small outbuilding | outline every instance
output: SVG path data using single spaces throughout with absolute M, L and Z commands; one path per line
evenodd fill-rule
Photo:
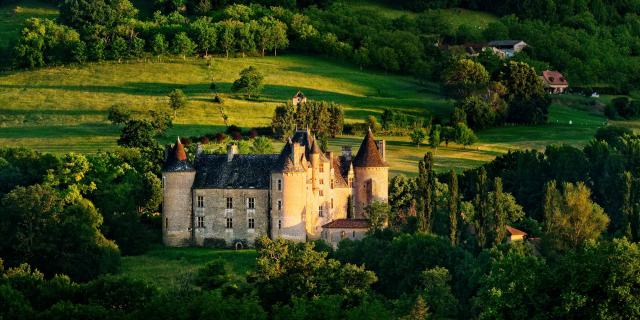
M 344 239 L 357 240 L 363 239 L 370 227 L 368 219 L 336 219 L 322 226 L 322 239 L 333 247 L 337 248 L 338 243 Z
M 561 73 L 557 71 L 546 70 L 542 72 L 542 76 L 545 86 L 546 92 L 553 94 L 560 94 L 565 92 L 569 85 L 566 79 Z
M 512 227 L 507 225 L 506 228 L 508 233 L 507 237 L 507 242 L 522 241 L 526 240 L 527 234 L 527 233 L 518 229 Z
M 306 103 L 307 99 L 305 95 L 300 91 L 299 91 L 293 96 L 292 101 L 293 105 L 296 106 L 300 104 Z
M 529 45 L 521 40 L 496 40 L 488 43 L 488 46 L 496 49 L 504 54 L 508 58 L 513 57 L 517 53 L 521 51 Z

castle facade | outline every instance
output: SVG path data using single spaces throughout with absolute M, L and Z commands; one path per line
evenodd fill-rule
M 272 238 L 283 238 L 299 242 L 323 238 L 332 243 L 345 237 L 360 239 L 366 231 L 365 207 L 375 201 L 387 202 L 388 193 L 388 166 L 385 160 L 385 140 L 375 140 L 370 130 L 365 137 L 356 155 L 352 158 L 351 147 L 343 146 L 340 156 L 331 152 L 322 152 L 317 141 L 308 130 L 299 130 L 291 137 L 279 154 L 255 155 L 238 154 L 236 146 L 229 146 L 227 154 L 204 154 L 197 152 L 193 163 L 187 160 L 185 149 L 178 139 L 175 145 L 168 149 L 162 175 L 164 200 L 162 212 L 164 243 L 169 246 L 207 245 L 210 241 L 220 243 L 224 241 L 227 246 L 251 246 L 257 237 L 267 235 Z

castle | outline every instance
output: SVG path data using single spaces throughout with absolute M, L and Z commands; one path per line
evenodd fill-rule
M 297 130 L 278 154 L 251 155 L 238 153 L 236 146 L 230 145 L 226 154 L 207 154 L 197 151 L 193 162 L 188 161 L 186 152 L 179 139 L 172 147 L 168 147 L 162 174 L 164 201 L 162 211 L 162 230 L 164 243 L 169 246 L 207 245 L 207 241 L 225 242 L 227 246 L 251 246 L 258 237 L 266 235 L 272 238 L 283 238 L 299 242 L 323 238 L 334 245 L 343 238 L 361 239 L 369 226 L 364 214 L 366 206 L 375 201 L 387 202 L 388 193 L 388 166 L 385 160 L 385 140 L 375 140 L 371 131 L 366 134 L 356 155 L 352 157 L 351 148 L 343 146 L 340 156 L 330 152 L 322 152 L 317 141 L 308 130 Z

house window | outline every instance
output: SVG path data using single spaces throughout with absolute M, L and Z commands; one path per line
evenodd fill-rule
M 319 196 L 323 196 L 323 190 L 320 189 L 319 192 Z
M 282 210 L 282 200 L 277 200 L 277 210 L 280 211 Z
M 204 217 L 202 216 L 198 216 L 197 219 L 197 228 L 204 228 Z
M 200 195 L 198 195 L 197 198 L 197 207 L 200 208 L 204 208 L 204 196 Z
M 319 182 L 322 186 L 324 184 L 324 180 L 322 179 L 320 179 Z
M 226 200 L 226 208 L 228 209 L 232 209 L 233 207 L 233 201 L 231 197 L 227 197 Z
M 248 200 L 247 205 L 248 209 L 255 209 L 255 198 L 248 198 Z
M 278 191 L 282 191 L 282 181 L 283 180 L 279 179 L 277 181 L 277 189 Z
M 253 218 L 249 218 L 248 221 L 248 228 L 251 229 L 255 229 L 255 219 Z
M 282 221 L 280 220 L 278 220 L 278 229 L 281 229 L 282 227 Z
M 346 234 L 347 233 L 343 230 L 342 232 L 341 230 L 341 239 L 345 238 Z
M 354 240 L 356 236 L 356 232 L 354 231 L 352 231 L 352 238 L 354 238 Z
M 318 213 L 319 217 L 323 217 L 324 215 L 324 213 L 323 206 L 319 206 Z
M 232 218 L 226 218 L 226 228 L 228 229 L 232 229 L 233 227 L 233 223 Z

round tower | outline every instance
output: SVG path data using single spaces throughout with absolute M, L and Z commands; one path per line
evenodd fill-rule
M 195 179 L 196 171 L 188 161 L 184 147 L 178 138 L 174 146 L 168 150 L 165 160 L 165 165 L 162 172 L 163 192 L 162 219 L 162 231 L 164 244 L 168 246 L 187 246 L 191 244 L 193 227 L 192 222 L 192 187 Z
M 365 212 L 364 208 L 370 204 L 377 201 L 386 203 L 388 199 L 388 166 L 385 160 L 385 140 L 376 141 L 370 129 L 369 129 L 352 163 L 354 171 L 354 179 L 352 189 L 354 212 L 355 218 L 365 218 Z
M 272 192 L 273 209 L 272 220 L 272 238 L 279 237 L 295 241 L 306 241 L 305 217 L 307 201 L 306 197 L 307 187 L 307 173 L 303 162 L 305 161 L 304 152 L 304 146 L 290 141 L 284 148 L 280 158 L 280 168 L 272 173 L 272 183 L 274 186 Z

